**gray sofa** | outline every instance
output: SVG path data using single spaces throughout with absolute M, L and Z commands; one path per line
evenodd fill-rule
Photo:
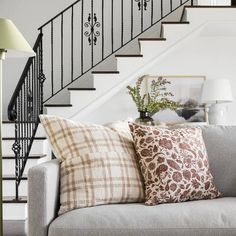
M 187 202 L 183 203 L 165 204 L 154 206 L 146 206 L 140 203 L 126 204 L 117 204 L 98 206 L 74 210 L 58 217 L 57 212 L 59 204 L 59 162 L 55 160 L 39 165 L 30 169 L 29 176 L 28 228 L 29 236 L 120 236 L 149 236 L 153 235 L 158 236 L 198 236 L 202 235 L 211 236 L 236 236 L 236 126 L 207 126 L 202 128 L 205 141 L 209 157 L 210 165 L 217 186 L 224 196 L 218 199 Z

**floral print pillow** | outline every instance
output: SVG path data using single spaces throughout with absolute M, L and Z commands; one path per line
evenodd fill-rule
M 129 123 L 130 128 L 134 141 L 136 151 L 142 174 L 144 179 L 145 187 L 145 205 L 153 205 L 163 203 L 168 203 L 181 202 L 191 200 L 210 199 L 219 197 L 220 193 L 214 184 L 212 175 L 209 168 L 208 158 L 202 134 L 202 130 L 199 128 L 163 129 L 158 127 L 144 126 L 133 123 Z

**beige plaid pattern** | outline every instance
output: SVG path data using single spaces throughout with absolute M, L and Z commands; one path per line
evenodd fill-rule
M 144 201 L 144 191 L 140 172 L 137 163 L 132 138 L 127 123 L 115 124 L 110 124 L 106 126 L 98 125 L 93 124 L 89 125 L 78 123 L 55 116 L 40 115 L 40 119 L 52 148 L 55 155 L 61 162 L 61 171 L 60 206 L 59 215 L 76 208 L 92 206 L 111 203 L 140 202 Z

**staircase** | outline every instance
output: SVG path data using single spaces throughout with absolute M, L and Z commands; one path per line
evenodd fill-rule
M 88 11 L 84 1 L 77 1 L 39 28 L 40 32 L 34 48 L 37 54 L 36 59 L 29 59 L 11 100 L 8 111 L 10 122 L 4 122 L 3 127 L 3 174 L 4 181 L 3 185 L 4 197 L 4 219 L 23 219 L 27 217 L 25 209 L 27 201 L 27 169 L 34 165 L 51 158 L 50 152 L 45 137 L 39 123 L 38 115 L 42 113 L 57 115 L 76 120 L 87 120 L 88 114 L 100 107 L 115 96 L 138 77 L 144 74 L 148 74 L 148 69 L 160 61 L 174 49 L 200 32 L 209 22 L 223 20 L 236 21 L 236 14 L 226 14 L 226 11 L 236 11 L 230 7 L 208 7 L 194 6 L 194 1 L 169 1 L 168 12 L 164 8 L 164 1 L 160 0 L 159 17 L 155 17 L 154 5 L 156 1 L 136 0 L 131 2 L 130 39 L 125 38 L 126 32 L 124 17 L 125 1 L 121 0 L 121 8 L 119 22 L 119 43 L 115 45 L 115 37 L 118 36 L 114 33 L 115 23 L 115 1 L 111 0 L 110 8 L 111 12 L 109 30 L 111 43 L 107 53 L 104 27 L 106 23 L 104 9 L 104 1 L 102 1 L 101 22 L 99 22 L 95 10 L 95 3 L 91 0 Z M 75 13 L 78 9 L 83 17 L 87 9 L 88 18 L 82 17 L 79 21 L 83 31 L 79 35 L 82 39 L 79 46 L 75 46 L 75 34 L 74 30 Z M 135 31 L 134 15 L 139 11 L 140 29 Z M 70 23 L 69 39 L 66 40 L 65 23 Z M 150 22 L 145 24 L 147 18 L 145 18 L 148 5 L 151 6 L 147 14 Z M 60 34 L 60 40 L 55 40 L 55 31 Z M 102 25 L 101 33 L 95 30 Z M 134 9 L 134 4 L 138 5 L 135 14 Z M 55 51 L 56 44 L 58 48 L 57 56 Z M 75 48 L 80 55 L 76 57 Z M 50 45 L 45 45 L 48 39 Z M 69 47 L 64 46 L 69 42 Z M 176 22 L 176 16 L 180 19 Z M 69 55 L 65 55 L 69 49 Z M 90 27 L 90 31 L 85 29 Z M 76 75 L 76 65 L 78 66 Z M 14 156 L 12 149 L 13 144 Z
M 12 144 L 15 139 L 14 135 L 15 125 L 13 122 L 8 121 L 4 121 L 2 125 L 2 129 L 3 157 L 2 156 L 3 162 L 3 220 L 21 220 L 27 218 L 27 212 L 26 208 L 27 202 L 27 173 L 29 168 L 38 164 L 45 161 L 49 160 L 47 156 L 47 150 L 48 148 L 46 139 L 39 126 L 38 132 L 35 138 L 34 146 L 33 146 L 23 173 L 21 177 L 21 183 L 18 190 L 19 192 L 19 198 L 15 199 L 16 186 L 15 165 L 15 156 L 12 151 Z

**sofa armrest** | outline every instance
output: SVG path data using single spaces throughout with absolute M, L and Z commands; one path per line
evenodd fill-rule
M 46 162 L 31 168 L 28 172 L 28 236 L 47 236 L 48 232 L 48 228 L 53 219 L 57 216 L 57 212 L 59 205 L 59 178 L 60 174 L 59 161 L 57 160 L 51 160 L 53 161 Z

